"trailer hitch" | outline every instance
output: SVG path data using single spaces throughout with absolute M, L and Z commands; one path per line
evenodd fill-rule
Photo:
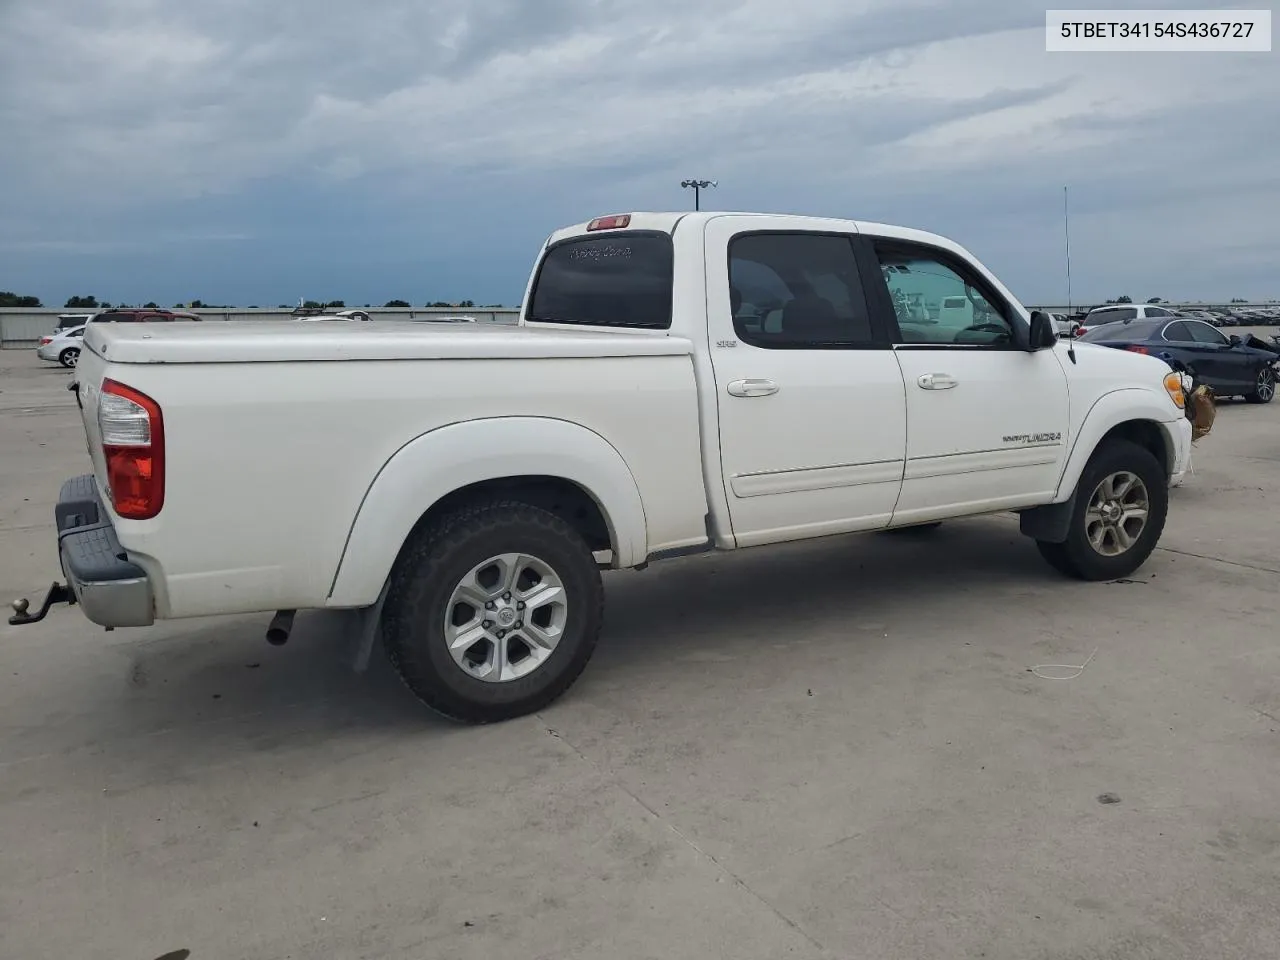
M 75 594 L 68 586 L 55 581 L 49 589 L 38 611 L 33 614 L 27 612 L 30 606 L 30 601 L 26 598 L 21 598 L 12 602 L 11 606 L 16 613 L 8 619 L 9 624 L 14 626 L 35 623 L 44 619 L 52 605 L 56 603 L 66 603 L 73 606 L 76 602 Z

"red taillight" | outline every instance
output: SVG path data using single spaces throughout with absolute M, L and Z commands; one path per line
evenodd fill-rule
M 1130 352 L 1133 352 L 1141 354 L 1149 354 L 1148 348 L 1138 345 L 1128 345 L 1125 349 Z
M 631 218 L 629 214 L 625 215 L 616 215 L 601 217 L 591 220 L 587 227 L 587 231 L 593 231 L 609 229 L 620 229 L 628 226 Z
M 40 346 L 46 345 L 51 342 L 53 338 L 48 336 L 40 338 L 39 343 Z
M 98 410 L 98 417 L 110 495 L 115 512 L 123 518 L 140 520 L 155 517 L 162 509 L 164 498 L 164 443 L 163 420 L 159 405 L 148 396 L 121 383 L 108 379 L 103 381 Z

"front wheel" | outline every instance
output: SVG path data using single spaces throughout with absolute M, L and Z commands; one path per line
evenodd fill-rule
M 1276 383 L 1275 371 L 1269 366 L 1263 366 L 1259 371 L 1255 380 L 1252 392 L 1246 395 L 1246 402 L 1261 404 L 1269 403 L 1274 398 Z
M 1110 441 L 1094 452 L 1079 481 L 1067 538 L 1063 543 L 1036 542 L 1043 557 L 1059 572 L 1086 581 L 1104 581 L 1125 577 L 1137 570 L 1153 552 L 1165 525 L 1168 506 L 1167 478 L 1161 465 L 1149 451 L 1129 441 Z
M 473 723 L 501 721 L 538 711 L 560 697 L 583 671 L 594 649 L 602 626 L 603 588 L 597 563 L 588 545 L 572 526 L 552 513 L 518 502 L 493 502 L 452 513 L 431 524 L 409 544 L 394 571 L 382 622 L 384 642 L 391 664 L 419 700 L 450 719 Z
M 75 368 L 78 363 L 78 359 L 80 352 L 79 348 L 72 347 L 62 350 L 58 358 L 60 364 L 68 368 Z

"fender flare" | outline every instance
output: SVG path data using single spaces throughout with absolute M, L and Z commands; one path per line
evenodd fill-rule
M 596 432 L 573 422 L 544 417 L 497 417 L 453 423 L 425 433 L 406 443 L 381 467 L 366 492 L 349 532 L 327 602 L 330 607 L 363 607 L 375 602 L 410 531 L 426 512 L 448 494 L 480 482 L 520 476 L 548 476 L 570 481 L 583 489 L 599 506 L 610 531 L 616 567 L 630 567 L 642 561 L 647 553 L 646 519 L 640 492 L 629 466 L 616 448 Z
M 1176 461 L 1178 447 L 1173 427 L 1177 420 L 1170 421 L 1170 403 L 1152 391 L 1139 388 L 1125 388 L 1105 394 L 1097 400 L 1086 416 L 1069 453 L 1053 502 L 1020 512 L 1020 530 L 1024 535 L 1047 542 L 1063 542 L 1068 534 L 1069 522 L 1075 506 L 1076 488 L 1087 464 L 1104 437 L 1118 426 L 1131 422 L 1148 422 L 1158 428 L 1165 447 L 1166 462 L 1171 467 Z
M 1172 465 L 1176 460 L 1177 442 L 1172 426 L 1185 416 L 1166 395 L 1136 387 L 1115 390 L 1101 396 L 1086 415 L 1068 456 L 1056 493 L 1055 502 L 1060 502 L 1070 497 L 1088 461 L 1103 438 L 1116 427 L 1126 422 L 1147 421 L 1158 427 L 1165 446 L 1166 463 Z

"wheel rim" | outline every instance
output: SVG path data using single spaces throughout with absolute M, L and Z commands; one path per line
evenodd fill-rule
M 1143 480 L 1132 472 L 1118 471 L 1103 479 L 1092 494 L 1085 515 L 1086 534 L 1093 549 L 1101 555 L 1111 557 L 1122 555 L 1134 546 L 1146 528 L 1150 509 L 1149 493 Z
M 1267 368 L 1263 368 L 1259 373 L 1256 386 L 1256 393 L 1259 399 L 1265 401 L 1269 401 L 1273 398 L 1275 387 L 1275 382 L 1274 375 L 1271 370 Z
M 78 357 L 79 351 L 67 351 L 66 359 L 65 361 L 67 366 L 74 367 L 78 364 Z
M 445 636 L 452 659 L 468 675 L 483 682 L 502 683 L 526 677 L 546 662 L 562 638 L 567 618 L 567 594 L 562 580 L 551 566 L 539 558 L 526 554 L 509 553 L 489 558 L 471 569 L 454 588 L 445 611 Z

